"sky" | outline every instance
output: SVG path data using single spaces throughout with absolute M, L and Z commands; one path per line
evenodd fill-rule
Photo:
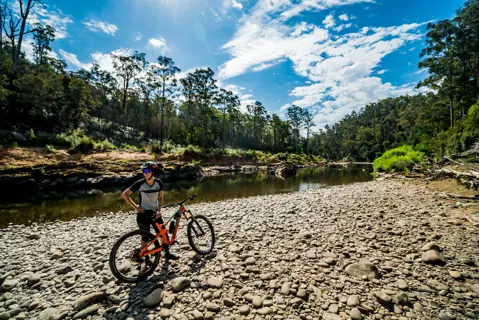
M 358 111 L 369 103 L 388 97 L 419 93 L 416 84 L 427 76 L 427 71 L 418 69 L 419 55 L 424 46 L 427 23 L 454 17 L 457 9 L 464 5 L 465 0 L 200 0 L 44 0 L 45 7 L 36 7 L 31 21 L 41 21 L 54 26 L 57 30 L 52 55 L 67 62 L 69 70 L 88 68 L 95 61 L 105 70 L 113 71 L 110 53 L 144 52 L 148 61 L 154 62 L 159 55 L 171 57 L 184 74 L 197 68 L 212 67 L 220 87 L 233 91 L 241 100 L 241 110 L 246 111 L 246 105 L 258 100 L 265 106 L 268 112 L 277 114 L 284 118 L 286 110 L 292 104 L 308 109 L 313 115 L 318 129 L 334 123 L 353 111 Z

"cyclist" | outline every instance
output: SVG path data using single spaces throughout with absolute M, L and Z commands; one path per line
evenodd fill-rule
M 158 166 L 155 162 L 149 161 L 142 164 L 141 167 L 144 178 L 139 180 L 136 182 L 122 193 L 122 197 L 137 213 L 136 219 L 140 229 L 150 232 L 150 226 L 152 226 L 157 234 L 159 230 L 153 222 L 153 218 L 163 225 L 163 220 L 161 214 L 161 209 L 164 202 L 164 186 L 162 181 L 154 177 L 154 173 L 156 173 Z M 175 260 L 180 259 L 178 255 L 169 252 L 169 246 L 164 245 L 165 257 L 167 259 Z M 135 204 L 130 197 L 131 193 L 139 191 L 139 205 Z M 141 245 L 142 248 L 147 245 L 148 239 L 142 238 Z

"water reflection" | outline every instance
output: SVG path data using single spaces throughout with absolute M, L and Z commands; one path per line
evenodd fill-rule
M 346 184 L 371 180 L 372 167 L 368 165 L 348 165 L 335 167 L 315 168 L 305 168 L 298 171 L 297 176 L 285 179 L 269 176 L 265 173 L 242 175 L 207 177 L 199 181 L 165 182 L 165 199 L 167 203 L 178 201 L 193 193 L 199 194 L 195 202 L 217 201 L 232 198 L 240 198 L 258 195 L 284 193 L 325 187 L 335 185 Z M 0 229 L 11 223 L 16 224 L 26 224 L 30 222 L 38 222 L 60 220 L 69 220 L 74 218 L 92 216 L 105 212 L 129 211 L 129 208 L 120 196 L 122 189 L 94 190 L 45 195 L 35 198 L 23 203 L 17 202 L 5 202 L 0 205 Z

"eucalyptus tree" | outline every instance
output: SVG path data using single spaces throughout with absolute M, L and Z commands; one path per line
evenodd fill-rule
M 427 27 L 429 31 L 426 35 L 426 42 L 427 46 L 422 51 L 420 57 L 424 58 L 419 64 L 420 68 L 427 67 L 429 72 L 429 77 L 419 83 L 418 86 L 428 86 L 439 91 L 447 96 L 449 100 L 450 122 L 450 127 L 454 126 L 454 90 L 453 86 L 455 74 L 454 66 L 456 58 L 454 51 L 454 43 L 457 31 L 457 27 L 449 20 L 443 20 L 435 24 L 429 23 Z
M 34 61 L 37 65 L 41 65 L 45 63 L 47 59 L 48 53 L 52 51 L 51 44 L 55 39 L 55 30 L 52 26 L 36 23 L 32 31 L 33 33 L 33 39 L 32 43 L 33 49 L 33 57 Z
M 289 120 L 291 124 L 293 131 L 294 137 L 294 148 L 297 153 L 297 148 L 300 138 L 300 130 L 302 126 L 304 120 L 303 115 L 303 109 L 300 107 L 296 105 L 292 105 L 287 108 L 287 112 L 286 116 Z
M 181 70 L 177 67 L 172 59 L 164 56 L 159 56 L 157 59 L 157 63 L 151 64 L 151 71 L 157 78 L 157 80 L 153 82 L 155 96 L 155 100 L 159 102 L 159 107 L 158 114 L 161 115 L 160 136 L 160 153 L 163 148 L 165 129 L 164 118 L 165 120 L 165 110 L 171 99 L 174 98 L 178 91 L 178 85 L 176 76 Z
M 215 102 L 217 106 L 217 108 L 221 111 L 222 115 L 221 135 L 220 139 L 224 148 L 225 145 L 225 129 L 227 122 L 227 114 L 231 114 L 233 109 L 239 108 L 240 104 L 239 98 L 230 91 L 221 88 L 218 92 L 215 98 Z
M 197 130 L 195 134 L 197 142 L 204 147 L 210 146 L 214 139 L 214 136 L 210 129 L 210 123 L 214 101 L 215 96 L 218 88 L 216 84 L 216 79 L 214 79 L 214 71 L 210 68 L 205 69 L 197 69 L 187 75 L 188 81 L 191 85 L 194 101 L 198 109 L 201 120 L 201 130 Z
M 136 52 L 132 55 L 127 55 L 111 54 L 113 65 L 116 71 L 116 75 L 120 80 L 121 84 L 122 96 L 122 108 L 121 110 L 124 115 L 126 112 L 126 102 L 128 91 L 134 78 L 140 74 L 145 68 L 148 64 L 145 58 L 145 54 Z
M 309 142 L 311 131 L 312 128 L 316 125 L 313 120 L 314 118 L 313 114 L 308 111 L 310 110 L 306 109 L 303 109 L 302 115 L 304 127 L 306 130 L 306 152 L 309 153 Z

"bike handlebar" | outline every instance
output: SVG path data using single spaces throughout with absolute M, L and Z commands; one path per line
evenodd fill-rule
M 176 206 L 180 206 L 184 203 L 189 200 L 192 201 L 197 195 L 196 193 L 192 195 L 183 200 L 184 201 L 179 202 L 166 205 L 161 208 L 167 208 Z

